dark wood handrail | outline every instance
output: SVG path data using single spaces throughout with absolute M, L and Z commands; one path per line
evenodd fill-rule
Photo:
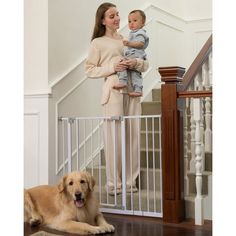
M 212 97 L 212 91 L 210 90 L 203 90 L 201 91 L 181 91 L 177 93 L 178 98 L 185 98 L 190 97 L 194 98 L 207 97 Z
M 208 57 L 208 56 L 212 50 L 212 35 L 211 35 L 199 53 L 196 58 L 191 65 L 186 73 L 183 78 L 182 85 L 180 90 L 182 91 L 186 91 L 200 69 Z

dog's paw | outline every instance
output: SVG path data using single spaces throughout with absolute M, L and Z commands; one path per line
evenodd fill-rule
M 104 227 L 97 226 L 93 226 L 93 227 L 89 229 L 87 233 L 90 234 L 99 234 L 106 233 L 106 231 Z
M 102 226 L 105 230 L 105 232 L 114 232 L 115 230 L 114 226 L 110 224 L 106 224 Z
M 35 216 L 31 218 L 29 222 L 32 227 L 34 227 L 40 225 L 42 222 L 42 218 L 38 213 L 37 215 L 33 215 Z
M 32 219 L 34 218 L 30 219 L 30 222 L 29 222 L 32 227 L 35 227 L 41 224 L 43 222 L 39 219 Z

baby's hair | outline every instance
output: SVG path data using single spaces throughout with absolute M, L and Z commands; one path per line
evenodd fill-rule
M 146 21 L 146 16 L 144 12 L 145 11 L 139 10 L 132 10 L 129 14 L 129 15 L 133 13 L 139 12 L 142 18 L 143 22 L 144 25 Z

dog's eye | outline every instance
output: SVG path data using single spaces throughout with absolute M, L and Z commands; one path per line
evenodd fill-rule
M 73 185 L 73 181 L 71 181 L 70 180 L 69 185 Z
M 85 180 L 80 180 L 80 183 L 83 184 L 85 183 Z

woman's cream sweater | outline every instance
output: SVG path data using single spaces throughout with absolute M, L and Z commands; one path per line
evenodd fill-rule
M 118 77 L 114 68 L 114 64 L 118 62 L 123 56 L 123 51 L 124 47 L 123 44 L 122 39 L 113 39 L 107 36 L 103 36 L 94 39 L 91 43 L 87 59 L 86 58 L 85 70 L 88 77 L 93 78 L 105 78 L 105 83 L 103 89 L 102 99 L 101 103 L 104 104 L 108 101 L 110 91 L 115 84 L 119 82 Z M 148 62 L 141 59 L 137 58 L 137 63 L 135 69 L 141 72 L 147 71 L 148 66 Z

